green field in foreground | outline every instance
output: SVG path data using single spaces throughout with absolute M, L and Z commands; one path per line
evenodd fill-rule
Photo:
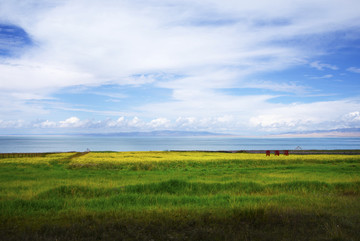
M 46 154 L 39 156 L 14 155 L 0 160 L 0 240 L 360 240 L 360 155 L 285 155 L 267 157 L 263 154 L 200 152 L 92 152 L 90 153 L 64 153 Z

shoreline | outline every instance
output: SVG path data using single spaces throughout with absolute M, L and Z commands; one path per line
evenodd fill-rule
M 268 151 L 273 155 L 275 151 L 279 151 L 282 156 L 285 150 L 286 149 L 268 150 L 267 150 L 175 150 L 153 151 L 86 151 L 82 152 L 76 151 L 51 152 L 24 152 L 0 153 L 0 158 L 7 158 L 12 156 L 21 157 L 30 157 L 43 156 L 48 154 L 65 153 L 87 153 L 92 152 L 96 153 L 107 152 L 111 153 L 126 152 L 197 152 L 220 153 L 245 153 L 260 154 L 264 154 Z M 360 155 L 360 149 L 337 149 L 335 150 L 287 150 L 290 155 Z
M 170 150 L 170 152 L 203 152 L 234 153 L 249 153 L 260 154 L 264 154 L 267 152 L 265 151 L 270 151 L 272 155 L 276 150 L 280 151 L 280 155 L 281 153 L 282 155 L 283 151 L 287 150 L 289 154 L 303 155 L 310 154 L 327 154 L 356 155 L 360 155 L 360 149 L 345 149 L 325 150 L 299 150 L 279 149 L 275 150 L 269 149 L 265 150 L 220 150 L 216 151 L 206 150 Z

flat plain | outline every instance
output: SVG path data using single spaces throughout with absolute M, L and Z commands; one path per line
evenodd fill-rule
M 360 240 L 360 155 L 322 154 L 266 156 L 262 153 L 175 152 L 92 152 L 84 153 L 13 154 L 0 156 L 0 240 Z

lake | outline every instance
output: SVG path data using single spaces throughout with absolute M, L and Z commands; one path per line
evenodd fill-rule
M 207 137 L 129 137 L 112 136 L 110 137 L 98 136 L 0 136 L 0 153 L 43 152 L 55 152 L 84 151 L 88 149 L 92 151 L 154 151 L 177 150 L 207 150 L 211 151 L 226 150 L 293 150 L 299 147 L 304 150 L 325 150 L 348 149 L 360 149 L 360 138 L 248 138 L 215 136 Z

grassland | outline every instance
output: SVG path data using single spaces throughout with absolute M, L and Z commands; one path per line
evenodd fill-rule
M 273 156 L 267 157 L 263 154 L 196 152 L 131 152 L 109 153 L 93 152 L 89 153 L 59 153 L 36 156 L 18 155 L 0 159 L 0 240 L 360 240 L 360 155 L 307 155 Z

